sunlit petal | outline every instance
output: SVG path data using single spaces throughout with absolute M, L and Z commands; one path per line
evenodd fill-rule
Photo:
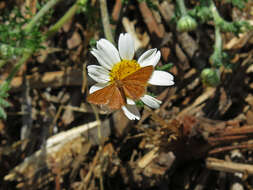
M 134 56 L 134 41 L 131 35 L 127 33 L 125 34 L 121 33 L 123 34 L 120 34 L 119 40 L 118 42 L 119 52 L 122 59 L 128 60 L 132 60 Z
M 99 52 L 97 49 L 93 49 L 91 52 L 92 55 L 95 56 L 100 65 L 109 70 L 112 68 L 112 63 L 111 65 L 107 59 L 106 59 L 104 54 L 103 52 Z
M 87 69 L 89 73 L 92 73 L 98 75 L 100 74 L 105 75 L 108 77 L 109 77 L 109 71 L 104 68 L 104 67 L 96 65 L 91 65 L 87 66 Z
M 159 61 L 161 56 L 161 55 L 160 51 L 157 51 L 157 49 L 151 49 L 147 51 L 143 54 L 141 56 L 138 60 L 138 62 L 141 66 L 142 67 L 148 66 L 151 65 L 155 67 Z
M 163 103 L 159 100 L 153 97 L 148 95 L 143 95 L 145 96 L 141 97 L 142 102 L 149 106 L 149 107 L 154 108 L 155 108 L 155 109 L 160 107 L 160 104 Z
M 141 55 L 138 60 L 138 62 L 141 66 L 143 63 L 144 62 L 146 61 L 144 60 L 149 60 L 151 58 L 152 60 L 152 58 L 155 54 L 157 50 L 158 49 L 151 49 L 149 50 L 148 50 Z
M 88 71 L 88 75 L 94 80 L 99 83 L 106 83 L 110 81 L 109 74 L 109 72 L 107 70 L 100 66 L 95 65 L 91 65 L 87 67 Z
M 169 86 L 174 85 L 174 76 L 171 74 L 167 72 L 163 71 L 154 71 L 151 77 L 148 82 L 149 84 L 163 86 Z
M 98 75 L 92 73 L 88 73 L 89 76 L 94 80 L 99 83 L 105 83 L 109 82 L 109 80 L 108 76 L 102 75 L 100 75 L 102 74 Z
M 118 50 L 116 49 L 112 43 L 105 39 L 102 39 L 97 42 L 97 49 L 99 52 L 102 57 L 103 55 L 103 59 L 108 63 L 108 65 L 112 66 L 116 63 L 120 62 L 120 58 Z

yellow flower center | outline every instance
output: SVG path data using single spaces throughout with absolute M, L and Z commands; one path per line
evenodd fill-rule
M 141 68 L 139 64 L 138 64 L 136 60 L 122 60 L 114 65 L 110 73 L 110 82 L 112 83 L 118 80 L 122 80 L 123 79 L 129 75 L 135 72 Z

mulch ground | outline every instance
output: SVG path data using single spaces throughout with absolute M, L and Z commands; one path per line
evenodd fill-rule
M 128 32 L 133 35 L 138 45 L 137 57 L 147 49 L 157 48 L 163 53 L 159 66 L 169 63 L 174 63 L 170 71 L 175 77 L 175 85 L 171 87 L 150 87 L 149 90 L 164 102 L 159 109 L 153 110 L 146 107 L 139 107 L 142 114 L 140 121 L 129 121 L 120 110 L 112 113 L 98 107 L 94 108 L 86 101 L 87 90 L 95 82 L 87 77 L 85 69 L 87 65 L 96 64 L 96 60 L 90 53 L 91 46 L 90 41 L 100 39 L 103 35 L 98 2 L 92 0 L 93 8 L 87 15 L 79 14 L 66 24 L 58 33 L 43 44 L 45 48 L 34 54 L 13 80 L 9 98 L 11 105 L 7 110 L 8 119 L 0 122 L 0 189 L 106 189 L 140 189 L 175 190 L 192 189 L 196 190 L 209 189 L 231 189 L 235 190 L 246 189 L 253 189 L 253 151 L 253 71 L 252 30 L 237 37 L 228 33 L 223 33 L 224 49 L 232 58 L 231 63 L 237 69 L 221 69 L 221 83 L 216 87 L 208 87 L 202 84 L 200 74 L 203 68 L 210 67 L 209 58 L 213 51 L 214 39 L 214 28 L 212 24 L 200 25 L 195 31 L 188 33 L 177 33 L 175 23 L 171 22 L 176 3 L 165 1 L 157 2 L 157 10 L 150 9 L 145 2 L 130 1 L 127 6 L 117 0 L 108 2 L 108 8 L 116 41 L 121 32 Z M 219 5 L 220 14 L 232 19 L 244 18 L 253 21 L 252 5 L 250 1 L 243 11 L 238 11 L 229 4 Z M 72 0 L 57 6 L 50 22 L 56 22 L 71 5 Z M 1 70 L 1 79 L 5 78 L 15 61 Z M 2 1 L 1 10 L 8 8 L 8 4 Z M 98 132 L 101 128 L 102 142 Z M 194 6 L 196 2 L 192 1 L 190 6 Z

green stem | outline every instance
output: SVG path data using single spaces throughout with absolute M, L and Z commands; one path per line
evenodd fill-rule
M 210 2 L 210 7 L 209 7 L 212 13 L 215 24 L 216 25 L 217 25 L 223 21 L 223 19 L 219 14 L 215 5 L 213 1 L 212 0 L 208 2 Z
M 104 31 L 106 39 L 113 43 L 114 44 L 115 44 L 112 32 L 110 25 L 108 12 L 107 8 L 107 4 L 106 0 L 100 0 L 100 8 L 102 20 Z
M 74 16 L 78 8 L 78 4 L 80 0 L 77 0 L 75 4 L 73 5 L 72 6 L 58 22 L 49 28 L 49 29 L 45 36 L 46 36 L 46 38 L 50 37 L 54 34 L 68 21 Z
M 187 15 L 187 11 L 184 3 L 184 0 L 176 0 L 177 3 L 181 13 L 181 16 L 183 16 Z
M 26 32 L 27 31 L 30 31 L 33 27 L 39 20 L 41 18 L 47 13 L 49 9 L 55 6 L 60 0 L 50 0 L 50 2 L 49 0 L 45 6 L 43 6 L 43 7 L 32 19 L 25 27 Z
M 19 70 L 22 65 L 29 59 L 32 54 L 32 51 L 28 52 L 25 52 L 22 57 L 14 67 L 11 71 L 11 72 L 8 76 L 6 80 L 7 84 L 8 82 L 9 84 Z
M 209 1 L 210 4 L 209 9 L 211 10 L 213 18 L 215 25 L 215 40 L 214 51 L 210 58 L 210 62 L 212 63 L 212 67 L 217 68 L 219 68 L 223 63 L 223 55 L 222 51 L 223 47 L 221 34 L 220 32 L 220 28 L 223 21 L 222 16 L 221 18 L 214 3 L 212 0 Z
M 216 51 L 217 51 L 221 52 L 222 50 L 222 40 L 221 36 L 220 29 L 217 25 L 215 28 L 215 47 Z
M 56 32 L 57 32 L 60 27 L 74 15 L 77 9 L 79 0 L 77 0 L 77 1 L 68 11 L 56 24 L 52 26 L 46 34 L 43 40 L 45 40 Z M 26 51 L 18 62 L 14 67 L 9 75 L 6 80 L 6 82 L 10 83 L 13 78 L 19 70 L 22 65 L 32 56 L 33 52 L 34 51 Z M 59 0 L 53 0 L 55 1 L 49 1 L 51 2 L 55 2 Z M 30 27 L 33 26 L 31 23 Z M 28 26 L 28 28 L 27 31 L 29 28 Z
M 210 9 L 212 13 L 215 25 L 215 51 L 218 52 L 222 52 L 222 40 L 221 36 L 219 23 L 223 20 L 221 16 L 220 16 L 214 3 L 212 0 L 210 0 Z

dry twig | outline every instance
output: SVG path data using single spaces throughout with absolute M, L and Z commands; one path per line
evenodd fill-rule
M 240 173 L 251 175 L 253 175 L 253 165 L 245 164 L 236 163 L 228 161 L 218 159 L 209 157 L 209 158 L 206 159 L 206 167 L 209 169 L 226 172 L 233 173 L 239 172 Z

